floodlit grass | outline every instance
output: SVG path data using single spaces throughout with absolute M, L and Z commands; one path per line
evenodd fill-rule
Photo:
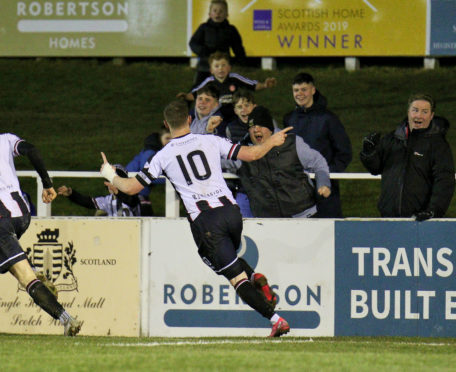
M 161 127 L 163 107 L 179 92 L 190 88 L 194 73 L 183 58 L 183 63 L 140 60 L 128 60 L 124 66 L 114 66 L 110 59 L 22 59 L 2 58 L 0 62 L 0 132 L 14 132 L 38 146 L 44 156 L 47 167 L 52 170 L 97 171 L 101 162 L 100 151 L 104 151 L 112 163 L 126 163 L 141 149 L 145 136 Z M 251 67 L 232 69 L 248 77 L 262 81 L 269 76 L 275 76 L 279 82 L 275 88 L 261 91 L 256 94 L 257 102 L 268 107 L 280 125 L 285 114 L 294 108 L 290 83 L 296 72 L 307 71 L 314 75 L 319 89 L 328 98 L 328 107 L 339 116 L 349 135 L 353 148 L 353 160 L 346 172 L 366 172 L 359 159 L 362 137 L 372 131 L 390 132 L 405 117 L 407 97 L 413 92 L 427 92 L 435 96 L 437 103 L 437 113 L 448 118 L 454 127 L 456 120 L 456 94 L 454 88 L 456 84 L 456 67 L 450 66 L 434 70 L 425 70 L 420 67 L 367 66 L 356 72 L 347 72 L 342 65 L 319 64 L 310 58 L 294 59 L 294 64 L 281 66 L 275 71 L 265 71 Z M 378 217 L 376 206 L 379 191 L 379 181 L 343 181 L 341 187 L 344 214 L 348 217 Z M 74 179 L 62 180 L 58 179 L 55 186 L 65 183 L 87 194 L 99 195 L 105 192 L 101 179 L 80 180 Z M 86 209 L 72 205 L 68 200 L 58 198 L 53 205 L 53 215 L 92 215 Z M 154 190 L 151 198 L 157 215 L 164 215 L 164 198 L 163 187 Z M 35 181 L 22 179 L 23 187 L 36 197 Z M 456 155 L 456 130 L 451 127 L 447 137 Z M 27 159 L 18 158 L 17 169 L 32 169 Z M 456 204 L 453 200 L 446 217 L 456 217 Z
M 8 371 L 181 371 L 346 371 L 354 372 L 359 371 L 453 371 L 456 360 L 456 341 L 452 339 L 392 338 L 301 338 L 285 337 L 278 339 L 256 338 L 126 338 L 110 337 L 87 337 L 65 338 L 58 336 L 45 336 L 11 335 L 0 334 L 0 358 L 3 370 Z

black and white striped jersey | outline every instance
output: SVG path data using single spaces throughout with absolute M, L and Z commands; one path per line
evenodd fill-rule
M 24 141 L 15 135 L 10 133 L 4 133 L 0 135 L 0 217 L 19 217 L 30 212 L 30 209 L 27 202 L 23 198 L 14 163 L 14 157 L 19 156 L 18 147 L 19 143 Z
M 96 208 L 97 209 L 102 210 L 106 212 L 108 216 L 127 217 L 137 216 L 141 216 L 140 205 L 139 201 L 134 207 L 127 205 L 117 198 L 115 198 L 113 194 L 109 194 L 105 196 L 92 197 L 92 200 Z
M 231 204 L 237 204 L 223 177 L 221 166 L 221 158 L 236 160 L 240 146 L 232 143 L 228 140 L 217 136 L 188 133 L 183 136 L 174 138 L 149 161 L 144 166 L 142 170 L 136 177 L 142 185 L 149 186 L 153 180 L 162 175 L 166 176 L 173 185 L 180 196 L 191 219 L 195 220 L 202 210 L 224 206 L 228 200 Z

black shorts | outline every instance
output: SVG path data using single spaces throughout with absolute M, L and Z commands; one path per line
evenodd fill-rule
M 198 252 L 203 261 L 219 275 L 224 275 L 229 281 L 244 271 L 239 261 L 236 253 L 240 244 L 243 222 L 238 205 L 228 205 L 203 211 L 190 225 L 194 240 L 198 247 Z
M 7 272 L 14 264 L 27 258 L 19 243 L 19 239 L 27 229 L 30 223 L 30 215 L 25 215 L 27 216 L 10 218 L 4 217 L 0 218 L 0 273 L 2 274 Z

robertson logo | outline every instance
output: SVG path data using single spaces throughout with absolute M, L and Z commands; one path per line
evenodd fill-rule
M 76 255 L 76 251 L 73 246 L 73 242 L 68 242 L 66 247 L 64 248 L 62 243 L 58 243 L 59 229 L 52 230 L 46 229 L 39 234 L 37 234 L 38 242 L 34 244 L 32 248 L 27 248 L 26 252 L 29 259 L 32 264 L 39 271 L 43 272 L 47 279 L 53 283 L 58 291 L 71 291 L 78 290 L 77 280 L 74 275 L 73 270 L 73 265 L 77 262 Z
M 171 282 L 163 284 L 163 303 L 167 308 L 164 312 L 163 320 L 167 327 L 199 327 L 204 328 L 208 327 L 239 328 L 270 328 L 270 323 L 253 310 L 235 309 L 223 309 L 223 306 L 229 306 L 243 304 L 242 300 L 236 294 L 234 298 L 229 296 L 234 292 L 229 283 L 218 286 L 204 283 L 187 283 L 180 285 Z M 280 288 L 276 285 L 272 285 L 273 290 L 277 293 L 280 313 L 297 329 L 314 329 L 318 327 L 321 321 L 319 311 L 308 308 L 315 304 L 319 307 L 321 306 L 321 288 L 318 284 L 316 288 L 300 287 L 294 283 Z M 259 261 L 259 251 L 257 245 L 253 239 L 243 234 L 237 256 L 244 258 L 252 268 L 256 268 Z M 293 308 L 297 310 L 282 310 L 282 303 L 288 308 Z

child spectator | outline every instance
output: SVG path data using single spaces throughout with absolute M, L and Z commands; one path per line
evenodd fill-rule
M 225 138 L 225 129 L 227 123 L 225 119 L 225 110 L 219 103 L 219 91 L 214 84 L 207 84 L 198 90 L 195 105 L 194 116 L 192 116 L 192 121 L 190 127 L 191 132 L 197 134 L 214 134 Z
M 225 133 L 227 138 L 228 138 L 234 143 L 243 145 L 247 145 L 251 143 L 249 131 L 248 118 L 250 114 L 256 106 L 255 99 L 253 92 L 242 89 L 233 94 L 233 104 L 236 117 L 229 123 L 227 125 Z M 244 218 L 253 217 L 250 207 L 249 199 L 239 179 L 228 179 L 225 181 L 235 197 Z M 222 161 L 222 167 L 225 172 L 237 173 L 237 167 L 232 167 L 230 163 Z
M 233 96 L 233 105 L 236 116 L 233 121 L 227 124 L 226 137 L 230 139 L 234 143 L 238 143 L 244 145 L 248 144 L 250 140 L 248 121 L 248 116 L 256 106 L 255 99 L 253 92 L 243 89 L 236 92 Z
M 237 62 L 244 63 L 246 56 L 241 37 L 236 27 L 230 24 L 227 19 L 228 15 L 228 6 L 226 0 L 212 0 L 209 7 L 209 18 L 206 22 L 201 24 L 191 38 L 189 44 L 190 48 L 198 57 L 197 71 L 195 77 L 194 86 L 198 85 L 206 78 L 211 75 L 208 61 L 208 57 L 214 52 L 219 51 L 230 54 L 230 48 L 232 49 L 236 58 Z
M 263 83 L 243 77 L 243 76 L 236 73 L 232 73 L 229 57 L 226 53 L 216 52 L 209 57 L 211 76 L 205 79 L 202 83 L 197 86 L 189 93 L 180 93 L 176 96 L 179 98 L 184 98 L 190 102 L 195 100 L 196 92 L 207 84 L 212 83 L 218 88 L 220 92 L 219 103 L 223 105 L 230 105 L 231 111 L 228 119 L 231 121 L 235 116 L 232 107 L 233 94 L 237 91 L 242 88 L 253 91 L 274 87 L 276 84 L 276 79 L 271 77 L 266 79 Z

